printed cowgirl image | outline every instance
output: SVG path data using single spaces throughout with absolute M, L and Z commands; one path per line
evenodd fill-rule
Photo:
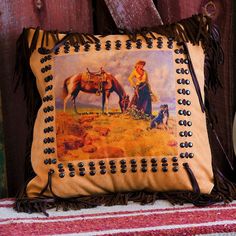
M 134 51 L 117 51 L 86 53 L 82 53 L 77 55 L 63 56 L 56 58 L 55 65 L 55 73 L 56 113 L 57 137 L 57 153 L 60 160 L 112 158 L 144 156 L 172 156 L 177 155 L 177 148 L 175 94 L 175 76 L 172 52 L 168 51 L 152 50 L 144 50 Z

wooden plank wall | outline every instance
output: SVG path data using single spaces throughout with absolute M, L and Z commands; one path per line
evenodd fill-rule
M 232 1 L 228 0 L 223 1 L 217 0 L 196 0 L 192 1 L 186 0 L 147 0 L 143 1 L 123 0 L 118 1 L 100 0 L 59 0 L 55 1 L 37 0 L 22 0 L 14 1 L 2 0 L 0 3 L 0 26 L 1 24 L 0 44 L 2 68 L 0 72 L 2 96 L 4 125 L 5 147 L 7 171 L 8 189 L 9 196 L 13 197 L 24 181 L 24 154 L 26 138 L 26 125 L 25 121 L 26 111 L 25 102 L 23 98 L 23 91 L 21 87 L 14 94 L 12 77 L 14 67 L 15 49 L 15 42 L 23 27 L 39 26 L 45 29 L 57 29 L 61 31 L 66 31 L 70 30 L 74 31 L 96 33 L 108 32 L 114 28 L 116 20 L 113 20 L 106 4 L 115 4 L 111 12 L 115 19 L 119 17 L 120 26 L 127 25 L 127 27 L 137 28 L 141 26 L 147 26 L 151 22 L 152 26 L 156 21 L 159 25 L 162 19 L 163 23 L 169 23 L 192 15 L 201 12 L 207 13 L 212 15 L 215 22 L 219 24 L 222 34 L 222 40 L 225 53 L 225 63 L 220 72 L 225 90 L 221 89 L 219 94 L 213 96 L 219 105 L 219 112 L 223 112 L 228 115 L 223 120 L 219 120 L 218 132 L 232 160 L 233 159 L 231 144 L 229 139 L 232 126 L 232 122 L 233 106 L 230 107 L 226 104 L 234 102 L 233 85 L 233 70 L 232 68 L 233 58 L 232 21 L 233 18 Z M 125 6 L 125 10 L 116 15 L 116 11 L 119 6 Z M 153 1 L 158 11 L 154 8 Z M 156 14 L 159 12 L 161 19 Z M 123 25 L 121 21 L 123 17 Z

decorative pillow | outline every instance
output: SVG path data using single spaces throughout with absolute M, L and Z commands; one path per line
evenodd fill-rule
M 212 157 L 208 138 L 204 87 L 216 86 L 218 82 L 214 57 L 221 55 L 221 50 L 209 18 L 198 15 L 175 24 L 138 32 L 104 36 L 95 36 L 88 34 L 73 33 L 59 34 L 55 32 L 36 29 L 25 29 L 18 41 L 18 50 L 16 74 L 25 85 L 29 103 L 29 116 L 32 134 L 29 147 L 34 176 L 27 185 L 24 192 L 19 195 L 16 204 L 16 210 L 30 212 L 40 211 L 45 213 L 45 209 L 51 207 L 75 208 L 92 207 L 102 204 L 126 204 L 129 200 L 149 203 L 157 199 L 166 198 L 175 203 L 192 202 L 197 205 L 210 203 L 224 199 L 216 187 L 212 190 L 216 181 L 213 174 Z M 204 74 L 204 63 L 208 72 Z

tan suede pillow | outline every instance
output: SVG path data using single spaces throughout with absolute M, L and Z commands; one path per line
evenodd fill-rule
M 20 196 L 16 205 L 17 211 L 44 211 L 46 207 L 58 206 L 62 203 L 69 208 L 71 203 L 77 208 L 94 206 L 104 203 L 108 205 L 125 203 L 129 200 L 150 202 L 158 198 L 168 198 L 175 202 L 189 201 L 198 204 L 201 198 L 210 194 L 214 185 L 211 153 L 208 138 L 204 100 L 204 65 L 207 41 L 206 37 L 211 37 L 209 31 L 209 19 L 199 16 L 194 17 L 169 26 L 162 26 L 152 31 L 143 31 L 139 34 L 99 36 L 75 33 L 62 34 L 36 29 L 25 29 L 22 38 L 27 39 L 30 67 L 35 77 L 37 87 L 42 103 L 39 107 L 34 124 L 31 157 L 32 166 L 36 175 L 28 184 L 24 195 Z

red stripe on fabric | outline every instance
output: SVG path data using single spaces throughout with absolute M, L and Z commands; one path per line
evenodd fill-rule
M 2 204 L 1 203 L 0 208 L 13 208 L 14 204 Z
M 231 224 L 229 225 L 224 225 L 204 226 L 200 226 L 183 228 L 173 229 L 153 230 L 132 232 L 122 233 L 112 233 L 113 236 L 133 236 L 131 235 L 140 236 L 148 236 L 153 235 L 164 236 L 171 235 L 178 236 L 189 235 L 202 234 L 221 233 L 225 233 L 236 232 L 236 224 Z M 105 234 L 103 236 L 109 236 L 112 234 Z
M 140 227 L 140 228 L 160 226 L 168 225 L 195 224 L 218 221 L 232 220 L 236 220 L 236 209 L 231 210 L 227 209 L 226 211 L 222 209 L 209 212 L 179 212 L 165 215 L 159 214 L 129 216 L 109 218 L 95 219 L 83 219 L 71 221 L 64 221 L 41 223 L 16 223 L 2 224 L 0 227 L 0 232 L 14 232 L 17 228 L 18 232 L 26 232 L 30 235 L 47 234 L 61 234 L 83 232 L 92 232 L 102 230 L 123 229 Z
M 66 219 L 70 218 L 83 217 L 87 217 L 111 215 L 129 214 L 140 213 L 154 213 L 163 212 L 163 214 L 168 214 L 168 213 L 170 210 L 172 215 L 172 211 L 191 210 L 196 211 L 200 211 L 200 209 L 208 209 L 217 208 L 220 210 L 225 208 L 223 207 L 236 207 L 236 204 L 226 204 L 222 205 L 215 205 L 201 208 L 193 206 L 194 207 L 189 207 L 169 208 L 155 209 L 141 210 L 143 209 L 131 211 L 126 211 L 112 212 L 114 211 L 109 212 L 93 213 L 83 214 L 79 214 L 80 212 L 80 210 L 76 211 L 77 210 L 70 210 L 74 213 L 78 212 L 78 214 L 74 215 L 55 216 L 51 216 L 50 218 L 50 214 L 49 212 L 49 217 L 45 217 L 39 218 L 37 212 L 37 216 L 31 217 L 25 217 L 19 218 L 15 217 L 3 219 L 0 219 L 0 223 L 2 221 L 6 221 L 10 219 L 13 220 L 34 220 L 35 218 L 46 221 L 50 219 L 61 219 L 65 218 Z M 10 206 L 13 207 L 13 205 Z M 1 205 L 0 207 L 1 209 Z

